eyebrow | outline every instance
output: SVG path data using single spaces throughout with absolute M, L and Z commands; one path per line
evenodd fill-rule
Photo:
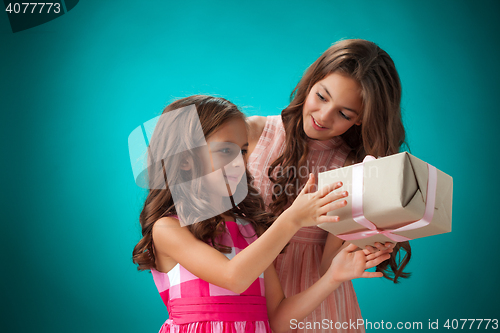
M 319 84 L 326 92 L 331 99 L 332 97 L 329 92 L 328 90 L 323 84 L 319 83 Z M 342 106 L 342 108 L 352 112 L 356 114 L 357 116 L 358 114 L 359 113 L 355 110 L 350 108 L 348 108 L 344 106 L 343 108 Z

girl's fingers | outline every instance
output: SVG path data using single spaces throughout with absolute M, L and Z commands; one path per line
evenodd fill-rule
M 318 214 L 323 215 L 324 215 L 331 211 L 338 209 L 347 205 L 347 201 L 345 200 L 337 200 L 339 201 L 335 201 L 323 206 L 317 210 Z
M 365 270 L 366 269 L 368 269 L 378 265 L 379 264 L 384 261 L 390 258 L 390 254 L 385 254 L 383 255 L 378 257 L 372 260 L 366 262 Z
M 363 278 L 370 278 L 383 277 L 383 273 L 381 272 L 365 272 L 360 276 Z
M 351 244 L 348 245 L 344 250 L 348 252 L 348 253 L 353 252 L 357 250 L 358 250 L 358 246 L 356 245 L 351 243 Z
M 301 192 L 301 194 L 303 194 L 312 193 L 315 186 L 314 174 L 310 173 L 309 176 L 309 177 L 304 187 Z
M 377 250 L 373 247 L 369 245 L 366 245 L 364 252 L 365 251 L 364 253 L 367 255 L 378 252 L 378 250 Z
M 384 244 L 382 244 L 378 242 L 376 242 L 375 245 L 379 250 L 393 249 L 394 248 L 396 244 L 395 243 L 387 242 Z
M 337 192 L 332 191 L 320 199 L 319 202 L 320 206 L 323 206 L 342 198 L 346 198 L 349 195 L 347 191 Z
M 323 223 L 332 223 L 340 221 L 338 216 L 329 216 L 323 215 L 317 218 L 317 220 L 318 224 Z
M 373 260 L 382 255 L 387 253 L 391 253 L 393 252 L 391 248 L 390 250 L 386 250 L 386 252 L 378 251 L 374 253 L 367 254 L 366 256 L 366 260 L 368 261 Z
M 319 197 L 322 198 L 328 194 L 336 189 L 340 188 L 343 185 L 342 182 L 337 182 L 325 186 L 320 189 L 318 193 Z
M 388 242 L 386 242 L 383 246 L 381 243 L 377 242 L 373 245 L 375 245 L 375 247 L 367 245 L 366 248 L 370 253 L 374 253 L 380 251 L 385 251 L 391 249 L 391 250 L 394 248 L 395 244 Z
M 377 249 L 382 251 L 387 249 L 391 248 L 390 244 L 392 243 L 388 242 L 386 242 L 383 246 L 381 243 L 377 242 L 376 241 L 375 245 L 377 248 Z

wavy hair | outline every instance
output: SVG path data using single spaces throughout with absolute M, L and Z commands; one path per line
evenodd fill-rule
M 132 258 L 133 262 L 138 265 L 138 270 L 144 270 L 156 268 L 154 247 L 152 233 L 154 224 L 162 217 L 180 215 L 184 212 L 194 219 L 198 213 L 201 216 L 212 209 L 209 200 L 201 195 L 195 200 L 185 200 L 186 197 L 199 192 L 194 188 L 188 193 L 176 193 L 175 205 L 169 185 L 198 178 L 200 180 L 191 182 L 191 187 L 200 187 L 201 180 L 197 177 L 200 173 L 201 164 L 196 153 L 192 153 L 188 147 L 196 147 L 202 138 L 197 136 L 189 130 L 174 136 L 169 134 L 169 124 L 160 124 L 161 116 L 148 146 L 148 158 L 150 167 L 148 169 L 149 189 L 139 220 L 142 230 L 142 238 L 133 249 Z M 204 138 L 207 138 L 218 130 L 225 122 L 235 119 L 245 120 L 244 114 L 232 103 L 222 98 L 200 95 L 195 95 L 178 100 L 170 104 L 164 109 L 163 114 L 184 107 L 195 104 Z M 248 195 L 241 202 L 226 213 L 234 217 L 241 217 L 250 222 L 259 236 L 267 229 L 274 219 L 272 214 L 265 212 L 264 203 L 257 190 L 250 185 L 252 180 L 251 175 L 247 172 Z M 223 218 L 214 212 L 214 217 L 186 226 L 196 238 L 209 244 L 223 253 L 229 253 L 230 249 L 217 242 L 217 237 L 225 231 Z M 193 158 L 193 170 L 188 172 L 181 169 L 180 165 L 186 158 L 187 153 Z M 181 122 L 187 124 L 186 128 L 194 128 L 188 124 L 195 120 L 188 117 Z M 153 152 L 162 152 L 162 157 L 152 156 Z M 168 154 L 177 151 L 186 152 L 179 154 Z M 165 165 L 169 165 L 167 178 Z M 183 113 L 178 117 L 186 117 L 187 113 Z M 184 206 L 189 202 L 189 210 Z M 152 162 L 162 159 L 160 163 Z
M 360 113 L 361 125 L 352 127 L 340 136 L 353 149 L 358 163 L 368 154 L 381 157 L 397 153 L 405 142 L 405 130 L 403 125 L 400 106 L 402 91 L 400 80 L 393 61 L 390 56 L 373 42 L 359 39 L 340 40 L 326 50 L 306 71 L 290 96 L 291 101 L 281 114 L 286 134 L 284 151 L 271 165 L 268 171 L 269 178 L 277 188 L 291 186 L 292 193 L 298 193 L 299 189 L 294 185 L 302 182 L 296 171 L 306 164 L 308 153 L 307 137 L 303 128 L 303 107 L 308 95 L 315 84 L 332 73 L 341 73 L 360 83 L 363 108 Z M 411 248 L 408 242 L 397 243 L 391 258 L 378 266 L 377 271 L 383 272 L 383 276 L 397 283 L 398 277 L 405 278 L 411 274 L 402 272 L 411 257 Z M 275 215 L 280 213 L 296 198 L 279 191 L 276 196 L 274 192 L 270 209 Z M 278 167 L 285 171 L 282 177 L 273 178 L 273 171 Z M 400 249 L 406 252 L 403 260 L 395 261 Z M 392 275 L 388 267 L 393 271 Z

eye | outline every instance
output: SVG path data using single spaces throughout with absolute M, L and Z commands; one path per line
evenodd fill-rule
M 339 111 L 339 112 L 343 118 L 344 118 L 349 121 L 352 119 L 349 117 L 341 111 Z
M 320 100 L 326 102 L 326 100 L 318 91 L 316 94 Z
M 247 153 L 249 151 L 246 149 L 242 149 L 241 152 L 244 157 Z
M 219 150 L 220 153 L 225 154 L 229 154 L 231 153 L 231 149 L 229 148 L 223 148 Z

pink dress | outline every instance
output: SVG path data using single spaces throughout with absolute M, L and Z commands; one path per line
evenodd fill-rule
M 201 332 L 216 333 L 264 333 L 271 332 L 268 320 L 265 295 L 263 274 L 249 286 L 241 295 L 207 282 L 192 274 L 182 266 L 178 264 L 167 273 L 158 272 L 154 269 L 151 270 L 154 280 L 161 297 L 167 308 L 169 314 L 169 318 L 160 329 L 159 333 L 197 333 Z M 221 244 L 231 247 L 232 251 L 224 255 L 230 259 L 251 243 L 257 238 L 253 226 L 242 219 L 237 219 L 237 222 L 225 221 L 227 232 L 218 239 Z
M 320 278 L 319 268 L 328 232 L 316 227 L 307 227 L 300 229 L 292 239 L 284 254 L 279 255 L 275 262 L 275 266 L 280 279 L 285 296 L 289 297 L 306 289 Z M 267 206 L 271 203 L 272 184 L 267 175 L 269 167 L 285 149 L 285 130 L 280 116 L 268 116 L 265 127 L 254 150 L 248 159 L 248 169 L 254 178 L 254 185 L 260 192 Z M 302 322 L 307 323 L 322 323 L 326 322 L 334 327 L 336 323 L 348 328 L 344 329 L 332 330 L 339 332 L 364 332 L 364 329 L 352 329 L 351 323 L 362 318 L 354 289 L 352 283 L 349 281 L 344 283 L 337 289 L 311 314 Z M 342 167 L 351 149 L 339 136 L 327 141 L 309 140 L 308 170 L 297 170 L 301 174 L 307 176 L 309 172 L 313 172 L 317 177 L 318 172 L 329 170 Z M 292 332 L 332 332 L 329 325 L 325 330 L 318 324 L 316 329 L 293 329 Z

